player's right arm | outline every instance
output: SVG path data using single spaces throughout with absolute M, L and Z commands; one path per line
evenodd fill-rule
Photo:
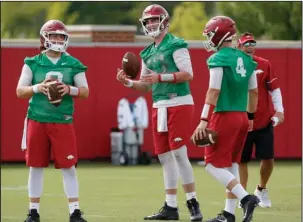
M 151 85 L 147 83 L 140 81 L 136 81 L 128 79 L 127 75 L 126 74 L 122 69 L 118 69 L 117 76 L 117 80 L 124 84 L 127 87 L 132 88 L 139 91 L 143 92 L 147 92 L 151 90 Z M 145 64 L 142 59 L 141 72 L 140 76 L 148 75 L 150 72 L 147 68 Z
M 217 102 L 219 95 L 221 91 L 221 88 L 223 76 L 223 67 L 213 67 L 209 69 L 210 74 L 209 85 L 206 95 L 205 100 L 205 104 L 204 104 L 200 120 L 200 124 L 197 127 L 193 135 L 194 139 L 201 139 L 206 136 L 206 134 L 205 130 L 207 126 L 213 112 L 217 104 Z
M 248 95 L 249 93 L 248 99 L 248 103 L 247 112 L 250 113 L 255 113 L 257 109 L 258 97 L 258 90 L 257 77 L 255 72 L 254 71 L 249 80 L 248 89 Z
M 28 99 L 32 97 L 34 93 L 38 93 L 40 92 L 46 94 L 47 94 L 47 87 L 45 83 L 46 83 L 47 79 L 42 82 L 42 83 L 32 86 L 32 81 L 33 75 L 32 71 L 28 65 L 26 64 L 24 64 L 19 80 L 16 91 L 17 97 L 20 98 Z

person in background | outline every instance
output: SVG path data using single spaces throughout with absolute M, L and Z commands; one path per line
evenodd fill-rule
M 278 80 L 273 71 L 271 63 L 266 59 L 255 55 L 255 51 L 257 43 L 253 35 L 248 32 L 244 32 L 239 38 L 237 42 L 237 48 L 252 56 L 253 59 L 258 65 L 255 71 L 257 76 L 259 96 L 258 97 L 258 105 L 254 120 L 251 120 L 253 126 L 252 130 L 248 133 L 243 149 L 242 154 L 241 163 L 239 167 L 240 179 L 242 186 L 246 189 L 248 180 L 248 162 L 250 162 L 253 148 L 255 144 L 255 154 L 256 158 L 261 160 L 260 169 L 260 180 L 254 192 L 254 193 L 260 200 L 259 206 L 266 208 L 270 208 L 272 205 L 268 194 L 267 185 L 273 170 L 274 164 L 274 127 L 284 122 L 284 111 L 281 92 L 278 82 Z

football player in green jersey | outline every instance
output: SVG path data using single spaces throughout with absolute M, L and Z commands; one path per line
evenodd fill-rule
M 87 98 L 89 93 L 85 72 L 88 69 L 80 61 L 70 55 L 66 51 L 69 37 L 66 27 L 61 21 L 55 20 L 50 20 L 43 25 L 40 31 L 40 47 L 41 53 L 31 58 L 25 58 L 24 64 L 17 88 L 17 98 L 30 99 L 26 120 L 22 144 L 22 148 L 26 150 L 26 163 L 29 168 L 28 190 L 30 201 L 29 211 L 28 216 L 25 222 L 40 222 L 39 208 L 40 198 L 42 194 L 43 186 L 43 168 L 48 167 L 52 152 L 55 164 L 55 168 L 62 169 L 64 189 L 66 195 L 69 203 L 70 222 L 86 222 L 80 210 L 79 204 L 78 181 L 75 166 L 77 162 L 77 154 L 76 139 L 73 124 L 74 103 L 72 98 Z M 48 87 L 46 83 L 48 80 L 55 78 L 60 82 L 60 91 L 63 98 L 59 106 L 52 105 L 48 100 L 47 95 Z
M 253 119 L 257 106 L 257 100 L 258 92 L 256 75 L 254 71 L 257 65 L 249 55 L 239 50 L 232 47 L 232 40 L 236 33 L 236 28 L 235 23 L 231 18 L 224 16 L 216 16 L 208 21 L 203 32 L 207 39 L 205 43 L 205 48 L 209 51 L 216 51 L 208 58 L 207 63 L 210 74 L 209 88 L 206 95 L 205 104 L 201 116 L 201 120 L 195 131 L 193 136 L 197 139 L 206 136 L 205 131 L 206 127 L 218 133 L 218 141 L 213 145 L 205 147 L 205 163 L 207 171 L 226 187 L 226 202 L 225 209 L 215 218 L 208 220 L 210 222 L 235 222 L 235 211 L 237 204 L 237 198 L 241 202 L 244 212 L 243 222 L 251 221 L 255 207 L 259 204 L 259 199 L 253 195 L 249 195 L 239 182 L 239 171 L 238 169 L 241 157 L 242 148 L 246 138 L 249 128 L 249 123 L 248 119 Z
M 166 200 L 164 205 L 160 212 L 143 218 L 146 220 L 179 220 L 179 215 L 177 205 L 177 190 L 178 178 L 180 177 L 187 199 L 186 203 L 190 213 L 190 217 L 191 221 L 201 221 L 202 217 L 196 195 L 194 177 L 192 167 L 187 155 L 187 149 L 186 145 L 190 138 L 190 126 L 193 113 L 194 104 L 189 85 L 189 81 L 193 80 L 193 72 L 187 43 L 183 40 L 167 32 L 169 25 L 169 16 L 166 10 L 160 5 L 149 5 L 143 12 L 141 21 L 145 34 L 154 38 L 154 43 L 146 47 L 140 54 L 142 61 L 142 68 L 140 81 L 133 81 L 126 78 L 126 74 L 121 70 L 118 70 L 117 79 L 126 86 L 144 92 L 152 90 L 153 104 L 152 116 L 155 153 L 158 157 L 162 166 L 166 193 Z

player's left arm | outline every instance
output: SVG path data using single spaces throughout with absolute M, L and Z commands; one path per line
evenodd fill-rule
M 159 77 L 159 82 L 163 82 L 180 83 L 189 81 L 193 80 L 193 73 L 190 55 L 188 49 L 186 48 L 181 48 L 174 51 L 173 56 L 173 57 L 175 64 L 179 70 L 178 72 L 172 73 L 168 73 L 160 74 Z
M 70 92 L 74 89 L 72 88 L 77 88 L 79 90 L 78 95 L 77 97 L 80 98 L 84 98 L 82 99 L 88 98 L 89 94 L 89 89 L 86 77 L 85 72 L 80 72 L 82 73 L 79 73 L 74 76 L 74 80 L 75 86 L 70 86 Z M 75 91 L 77 91 L 76 89 Z
M 74 76 L 74 86 L 62 84 L 63 85 L 61 85 L 57 87 L 62 89 L 58 92 L 61 92 L 62 97 L 63 96 L 66 94 L 71 95 L 69 96 L 80 98 L 84 98 L 82 99 L 88 98 L 89 94 L 89 90 L 87 81 L 86 77 L 85 72 L 80 72 Z
M 169 83 L 180 83 L 190 81 L 193 79 L 193 73 L 191 61 L 189 52 L 187 48 L 180 48 L 176 50 L 175 50 L 173 54 L 173 57 L 175 64 L 179 70 L 178 72 L 170 73 L 162 73 L 160 74 L 152 73 L 148 75 L 142 77 L 141 81 L 147 83 L 152 84 L 160 82 Z
M 174 61 L 179 71 L 180 72 L 175 72 L 175 82 L 177 83 L 189 81 L 193 80 L 193 74 L 192 65 L 191 61 L 190 54 L 187 48 L 183 48 L 176 50 L 173 54 Z
M 266 82 L 269 90 L 269 95 L 270 93 L 271 97 L 275 111 L 275 113 L 272 119 L 273 121 L 274 126 L 275 126 L 282 123 L 284 120 L 284 110 L 282 96 L 280 88 L 278 82 L 278 80 L 273 71 L 273 69 L 270 63 L 271 62 L 268 62 L 268 66 Z
M 209 86 L 208 90 L 206 94 L 205 103 L 202 111 L 200 124 L 198 126 L 194 133 L 195 138 L 199 138 L 201 139 L 206 136 L 206 134 L 205 130 L 212 114 L 217 104 L 217 102 L 221 89 L 222 80 L 223 76 L 223 68 L 221 67 L 213 67 L 215 68 L 210 68 L 210 73 Z

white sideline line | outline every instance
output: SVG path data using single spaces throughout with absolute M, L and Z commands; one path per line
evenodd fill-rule
M 27 186 L 1 186 L 1 190 L 18 190 L 16 191 L 21 190 L 27 190 Z

